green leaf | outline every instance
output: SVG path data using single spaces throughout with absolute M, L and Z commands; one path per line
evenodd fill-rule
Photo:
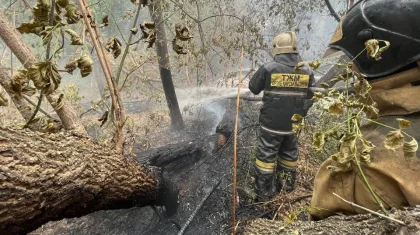
M 314 151 L 320 151 L 322 150 L 325 143 L 325 134 L 320 132 L 318 132 L 313 135 L 313 142 L 312 144 Z
M 318 60 L 314 60 L 313 62 L 312 60 L 309 64 L 310 67 L 314 70 L 315 70 L 319 68 L 321 64 Z
M 411 122 L 407 120 L 400 118 L 395 119 L 397 120 L 399 124 L 399 128 L 401 129 L 405 129 L 410 127 L 411 126 Z
M 418 149 L 418 143 L 413 137 L 412 140 L 409 142 L 404 142 L 403 147 L 404 157 L 408 160 L 415 158 L 416 158 L 416 153 Z
M 329 106 L 328 111 L 332 114 L 336 115 L 340 115 L 344 114 L 344 104 L 338 100 L 333 103 L 333 104 Z
M 36 88 L 43 91 L 45 95 L 48 95 L 55 91 L 58 87 L 61 81 L 61 76 L 58 71 L 57 69 L 57 65 L 52 63 L 51 61 L 48 61 L 44 62 L 40 62 L 33 65 L 29 68 L 28 67 L 27 78 L 33 81 Z
M 404 138 L 400 129 L 395 131 L 390 131 L 387 135 L 384 142 L 385 143 L 385 147 L 388 149 L 394 150 L 399 148 L 403 146 L 404 144 Z
M 77 33 L 72 30 L 67 28 L 66 30 L 65 28 L 65 32 L 69 34 L 71 37 L 71 44 L 69 45 L 83 45 L 83 41 L 82 40 L 78 35 Z
M 302 116 L 298 114 L 294 114 L 291 119 L 292 121 L 297 122 L 303 120 L 303 117 Z
M 84 55 L 77 60 L 78 66 L 80 70 L 82 78 L 83 77 L 85 77 L 89 75 L 92 71 L 93 60 L 91 59 L 89 55 Z

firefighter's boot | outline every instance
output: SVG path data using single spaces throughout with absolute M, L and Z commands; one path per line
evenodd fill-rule
M 276 195 L 274 184 L 275 179 L 274 168 L 271 172 L 269 169 L 262 169 L 256 165 L 255 168 L 255 186 L 256 200 L 259 201 L 267 201 L 269 200 Z
M 288 168 L 284 167 L 279 164 L 277 166 L 277 189 L 279 192 L 283 189 L 288 193 L 292 192 L 295 188 L 296 174 L 296 168 Z

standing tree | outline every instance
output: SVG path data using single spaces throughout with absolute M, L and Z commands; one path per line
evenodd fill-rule
M 159 68 L 163 87 L 168 107 L 170 111 L 171 119 L 171 123 L 173 128 L 183 128 L 184 124 L 178 103 L 173 82 L 170 67 L 169 55 L 167 45 L 167 40 L 163 22 L 162 13 L 162 4 L 160 0 L 155 0 L 149 4 L 149 11 L 152 19 L 155 23 L 156 31 L 156 52 L 158 57 Z

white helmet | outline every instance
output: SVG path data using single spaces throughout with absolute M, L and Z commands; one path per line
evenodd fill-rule
M 271 51 L 273 55 L 291 53 L 298 53 L 297 48 L 297 38 L 295 33 L 290 31 L 288 32 L 282 33 L 276 36 L 272 41 L 272 47 L 273 45 L 272 51 Z

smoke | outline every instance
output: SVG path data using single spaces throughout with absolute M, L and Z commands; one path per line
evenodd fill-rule
M 237 88 L 226 88 L 204 87 L 196 87 L 198 88 L 181 89 L 177 89 L 176 91 L 179 105 L 184 117 L 187 116 L 191 116 L 196 119 L 201 118 L 206 118 L 206 117 L 211 119 L 212 126 L 210 127 L 209 134 L 213 133 L 217 125 L 222 119 L 226 109 L 227 98 L 235 98 L 238 92 Z M 241 95 L 249 93 L 249 88 L 241 88 Z

